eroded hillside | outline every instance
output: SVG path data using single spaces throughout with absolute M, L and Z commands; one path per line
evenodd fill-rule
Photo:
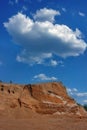
M 67 114 L 80 115 L 78 116 L 84 115 L 86 114 L 85 110 L 80 106 L 79 107 L 73 98 L 69 97 L 66 91 L 66 88 L 61 84 L 63 83 L 58 82 L 54 82 L 52 83 L 51 83 L 34 84 L 22 85 L 12 84 L 0 83 L 0 115 L 8 116 L 12 116 L 15 115 L 16 117 L 21 116 L 26 116 L 30 115 L 30 113 L 50 114 Z

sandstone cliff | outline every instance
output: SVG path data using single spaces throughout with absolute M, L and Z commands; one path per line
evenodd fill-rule
M 9 116 L 15 115 L 16 117 L 21 116 L 22 116 L 22 114 L 26 116 L 30 115 L 30 113 L 35 112 L 33 113 L 48 114 L 67 114 L 80 115 L 85 115 L 86 113 L 84 109 L 80 106 L 79 107 L 73 98 L 69 97 L 66 91 L 66 88 L 61 84 L 63 83 L 58 82 L 54 82 L 52 83 L 34 84 L 22 85 L 12 84 L 0 83 L 0 115 Z

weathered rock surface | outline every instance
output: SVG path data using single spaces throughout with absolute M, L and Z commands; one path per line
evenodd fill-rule
M 0 83 L 0 115 L 5 116 L 11 116 L 20 117 L 24 116 L 28 117 L 28 114 L 30 117 L 30 113 L 51 114 L 55 115 L 58 114 L 70 114 L 82 116 L 86 114 L 85 110 L 80 106 L 79 107 L 73 98 L 69 97 L 66 91 L 66 88 L 61 84 L 63 83 L 58 82 L 54 82 L 52 83 L 47 83 L 31 85 L 31 84 L 26 85 L 8 84 L 4 83 Z

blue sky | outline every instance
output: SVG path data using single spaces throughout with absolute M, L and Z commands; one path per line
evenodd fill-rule
M 65 86 L 66 86 L 68 91 L 71 96 L 75 98 L 78 102 L 82 104 L 87 103 L 87 68 L 86 70 L 87 64 L 87 37 L 86 39 L 87 31 L 87 8 L 86 10 L 87 1 L 83 2 L 82 0 L 67 0 L 67 2 L 64 0 L 8 0 L 1 0 L 0 3 L 0 80 L 8 83 L 11 79 L 15 83 L 35 83 L 39 82 L 58 81 L 62 81 Z

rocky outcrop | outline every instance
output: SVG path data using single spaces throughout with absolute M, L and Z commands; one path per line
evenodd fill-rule
M 85 115 L 86 112 L 85 111 L 80 105 L 79 107 L 73 98 L 69 97 L 66 91 L 66 89 L 62 84 L 61 82 L 54 82 L 52 83 L 34 84 L 23 85 L 11 84 L 0 83 L 0 114 L 1 116 L 3 112 L 4 113 L 10 115 L 17 113 L 18 116 L 20 112 L 21 111 L 27 114 L 28 116 L 28 112 L 33 112 L 43 114 L 66 114 L 81 115 Z

